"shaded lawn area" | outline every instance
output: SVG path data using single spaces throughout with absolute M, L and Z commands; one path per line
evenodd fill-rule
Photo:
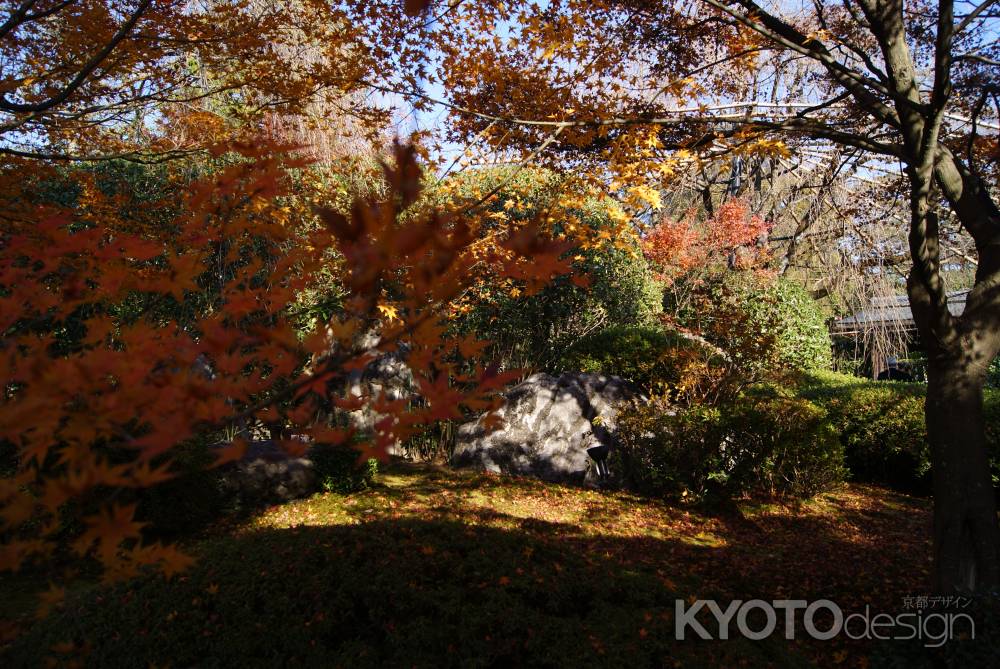
M 94 587 L 72 594 L 61 611 L 28 629 L 0 654 L 4 666 L 36 666 L 47 658 L 63 663 L 77 657 L 85 666 L 462 666 L 502 667 L 511 666 L 864 666 L 871 647 L 839 637 L 831 641 L 785 640 L 780 630 L 764 641 L 674 640 L 673 610 L 675 598 L 750 599 L 832 599 L 846 611 L 902 611 L 902 597 L 924 593 L 928 575 L 930 506 L 927 502 L 853 485 L 795 507 L 759 506 L 714 516 L 623 494 L 567 488 L 529 480 L 396 464 L 380 477 L 377 488 L 351 496 L 325 494 L 271 509 L 190 548 L 200 560 L 190 572 L 169 582 L 159 577 L 139 579 L 110 589 Z

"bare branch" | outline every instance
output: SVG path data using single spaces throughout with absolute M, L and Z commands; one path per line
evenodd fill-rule
M 955 27 L 954 34 L 957 35 L 961 33 L 986 10 L 997 3 L 998 0 L 985 0 L 980 4 L 974 10 L 964 17 L 960 23 Z

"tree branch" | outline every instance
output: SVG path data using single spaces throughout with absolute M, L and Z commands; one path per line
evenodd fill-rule
M 74 78 L 60 91 L 47 100 L 37 103 L 19 103 L 10 101 L 4 96 L 0 96 L 0 109 L 10 112 L 29 113 L 35 113 L 45 111 L 64 102 L 78 89 L 83 85 L 94 72 L 126 37 L 141 17 L 150 7 L 152 0 L 141 0 L 137 8 L 112 36 L 104 47 L 88 60 Z

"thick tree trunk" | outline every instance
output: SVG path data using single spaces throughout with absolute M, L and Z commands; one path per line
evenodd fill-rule
M 926 421 L 931 450 L 934 502 L 934 585 L 937 592 L 984 591 L 1000 585 L 1000 534 L 998 530 L 995 501 L 986 449 L 984 416 L 982 403 L 988 352 L 976 349 L 970 341 L 958 354 L 932 354 L 929 366 L 926 405 Z

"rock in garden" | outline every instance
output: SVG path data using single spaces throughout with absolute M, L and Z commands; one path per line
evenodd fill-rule
M 310 495 L 317 490 L 317 478 L 312 461 L 306 457 L 297 457 L 289 454 L 272 441 L 259 441 L 250 443 L 243 458 L 226 466 L 221 473 L 221 486 L 226 493 L 238 499 L 241 503 L 252 506 L 264 503 L 282 502 Z
M 598 477 L 586 449 L 596 446 L 615 447 L 615 419 L 622 406 L 640 396 L 631 384 L 618 377 L 584 373 L 565 373 L 558 377 L 541 373 L 533 375 L 504 394 L 506 401 L 497 412 L 498 422 L 496 429 L 489 431 L 486 416 L 458 427 L 452 465 L 460 467 L 476 467 L 498 473 L 534 476 L 548 481 L 573 483 L 594 482 Z
M 381 353 L 363 369 L 351 373 L 347 380 L 347 396 L 370 398 L 380 397 L 388 401 L 413 398 L 415 384 L 413 373 L 399 352 Z M 375 425 L 383 416 L 367 405 L 361 409 L 350 412 L 349 417 L 352 426 L 362 432 L 371 432 Z

